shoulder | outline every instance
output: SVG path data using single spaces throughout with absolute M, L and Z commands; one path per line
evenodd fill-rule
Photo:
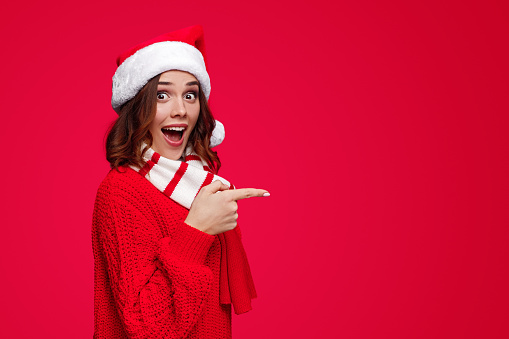
M 119 167 L 119 169 L 111 169 L 99 186 L 97 193 L 99 195 L 113 196 L 122 195 L 128 195 L 132 194 L 135 195 L 140 192 L 151 188 L 150 187 L 149 182 L 138 173 L 129 167 Z
M 154 201 L 157 200 L 157 195 L 161 193 L 147 180 L 134 170 L 128 167 L 119 167 L 119 169 L 111 169 L 98 187 L 94 207 L 94 215 L 99 219 L 119 220 L 119 216 L 128 215 L 134 218 L 142 217 L 146 217 L 154 207 Z
M 98 187 L 94 208 L 94 222 L 102 228 L 110 227 L 115 224 L 116 232 L 122 232 L 133 229 L 131 225 L 135 224 L 138 230 L 162 230 L 167 233 L 170 228 L 178 221 L 185 217 L 187 210 L 166 196 L 160 191 L 144 177 L 137 172 L 130 168 L 122 167 L 119 170 L 111 169 Z
M 96 200 L 96 205 L 113 204 L 117 204 L 121 202 L 124 204 L 131 204 L 135 205 L 142 200 L 158 193 L 157 189 L 138 173 L 129 167 L 119 167 L 119 169 L 112 169 L 109 172 L 100 184 L 97 191 Z
M 143 214 L 153 215 L 156 211 L 173 209 L 179 209 L 180 206 L 167 197 L 160 191 L 148 180 L 137 172 L 129 167 L 120 167 L 119 170 L 113 169 L 109 172 L 99 186 L 96 198 L 96 207 L 107 207 L 103 205 L 111 207 L 135 209 Z

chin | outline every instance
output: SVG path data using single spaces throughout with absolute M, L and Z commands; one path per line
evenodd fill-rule
M 181 157 L 183 153 L 183 149 L 179 151 L 167 151 L 163 153 L 160 153 L 160 155 L 168 159 L 173 160 L 179 160 Z
M 177 147 L 172 146 L 168 145 L 163 139 L 163 147 L 160 147 L 154 143 L 153 142 L 152 149 L 158 153 L 163 157 L 172 160 L 179 160 L 184 152 L 186 143 L 184 143 L 181 145 Z

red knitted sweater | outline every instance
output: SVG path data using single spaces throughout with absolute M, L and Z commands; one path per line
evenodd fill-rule
M 121 168 L 121 173 L 112 169 L 98 188 L 93 217 L 92 232 L 92 243 L 94 258 L 94 338 L 231 338 L 231 304 L 219 304 L 220 243 L 218 237 L 207 234 L 183 223 L 189 211 L 164 195 L 147 180 L 130 168 Z

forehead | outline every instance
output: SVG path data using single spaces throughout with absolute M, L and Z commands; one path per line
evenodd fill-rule
M 193 81 L 197 81 L 196 77 L 193 75 L 187 72 L 178 70 L 171 70 L 165 72 L 161 74 L 160 81 L 167 82 L 175 83 L 176 84 L 181 83 L 185 83 Z

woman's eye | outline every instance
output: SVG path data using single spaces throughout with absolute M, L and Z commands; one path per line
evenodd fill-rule
M 157 92 L 157 99 L 160 100 L 164 100 L 168 98 L 168 94 L 163 92 L 159 92 L 158 94 Z
M 185 99 L 189 100 L 193 100 L 196 99 L 197 96 L 196 93 L 192 92 L 188 93 L 185 94 Z

